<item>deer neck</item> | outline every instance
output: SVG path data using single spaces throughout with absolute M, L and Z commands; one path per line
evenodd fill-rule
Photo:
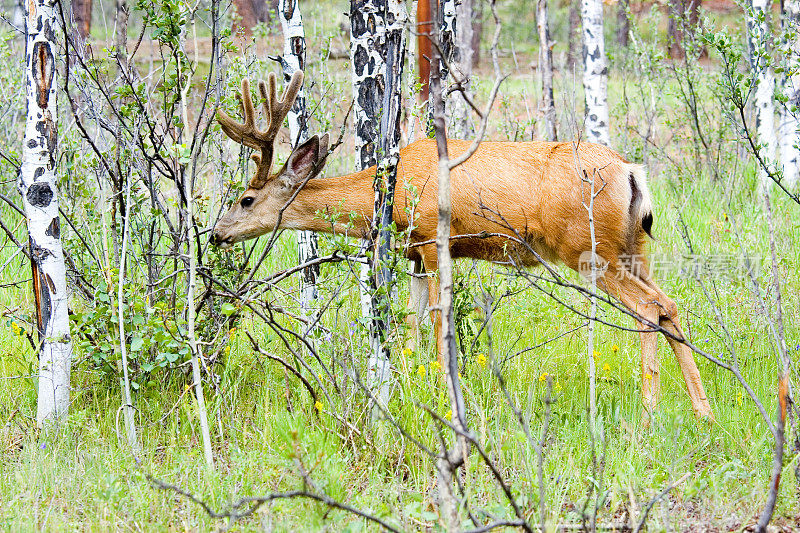
M 356 236 L 365 236 L 369 230 L 373 216 L 374 204 L 373 182 L 375 174 L 375 166 L 359 172 L 336 177 L 316 178 L 307 182 L 284 212 L 282 226 L 293 229 L 332 233 L 346 233 Z M 351 213 L 355 214 L 351 222 Z

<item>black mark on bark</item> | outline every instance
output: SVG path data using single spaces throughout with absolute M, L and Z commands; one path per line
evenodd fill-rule
M 34 44 L 33 51 L 33 69 L 36 94 L 39 107 L 46 109 L 48 105 L 48 99 L 53 79 L 54 71 L 54 59 L 50 43 L 38 41 Z
M 35 207 L 44 208 L 50 205 L 54 195 L 53 191 L 48 183 L 44 182 L 42 183 L 33 183 L 28 189 L 26 196 L 29 203 Z
M 51 222 L 46 231 L 46 235 L 50 236 L 56 239 L 60 239 L 60 221 L 58 217 L 54 217 Z

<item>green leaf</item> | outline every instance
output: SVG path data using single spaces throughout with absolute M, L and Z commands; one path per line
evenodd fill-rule
M 130 346 L 131 351 L 137 351 L 141 350 L 144 344 L 144 342 L 143 338 L 139 336 L 136 336 L 132 338 Z

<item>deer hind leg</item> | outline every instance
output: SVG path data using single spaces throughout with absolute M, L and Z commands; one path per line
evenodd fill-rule
M 684 338 L 678 318 L 677 305 L 658 286 L 651 278 L 636 276 L 623 269 L 613 271 L 614 281 L 608 284 L 616 287 L 616 294 L 627 307 L 652 324 L 657 324 L 667 332 L 678 338 Z M 714 417 L 707 399 L 697 367 L 689 348 L 680 342 L 665 334 L 680 366 L 695 415 L 699 418 L 713 421 Z M 648 389 L 648 376 L 646 369 L 651 367 L 658 368 L 656 333 L 643 331 L 640 334 L 642 342 L 642 364 L 643 380 L 642 393 L 645 409 L 654 407 L 657 400 L 659 385 L 656 374 L 651 372 L 653 385 Z M 639 327 L 644 330 L 653 328 L 640 320 Z
M 428 280 L 421 276 L 426 273 L 421 259 L 415 259 L 411 261 L 409 288 L 409 296 L 408 309 L 410 313 L 406 318 L 410 333 L 406 343 L 406 347 L 412 350 L 416 350 L 421 343 L 421 332 L 420 328 L 429 302 Z
M 660 363 L 657 351 L 657 334 L 647 322 L 655 325 L 659 320 L 659 312 L 656 303 L 656 294 L 636 281 L 626 270 L 611 267 L 604 275 L 601 286 L 605 291 L 621 300 L 623 304 L 643 320 L 637 320 L 637 325 L 640 330 L 641 354 L 641 367 L 642 385 L 641 389 L 643 409 L 643 424 L 647 426 L 660 398 Z

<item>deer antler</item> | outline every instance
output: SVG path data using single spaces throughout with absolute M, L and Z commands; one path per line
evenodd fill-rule
M 256 174 L 250 182 L 249 187 L 256 189 L 262 188 L 268 180 L 273 158 L 274 148 L 274 141 L 282 125 L 283 121 L 291 109 L 303 83 L 303 71 L 295 71 L 280 100 L 277 99 L 276 78 L 275 73 L 270 73 L 268 79 L 269 89 L 264 81 L 259 81 L 259 90 L 263 103 L 264 112 L 268 119 L 268 124 L 266 130 L 259 130 L 255 123 L 255 109 L 251 98 L 249 80 L 242 80 L 242 91 L 237 96 L 243 111 L 244 123 L 238 123 L 222 110 L 218 110 L 217 119 L 225 133 L 233 140 L 248 147 L 261 151 L 261 155 L 255 154 L 251 155 L 257 166 Z

